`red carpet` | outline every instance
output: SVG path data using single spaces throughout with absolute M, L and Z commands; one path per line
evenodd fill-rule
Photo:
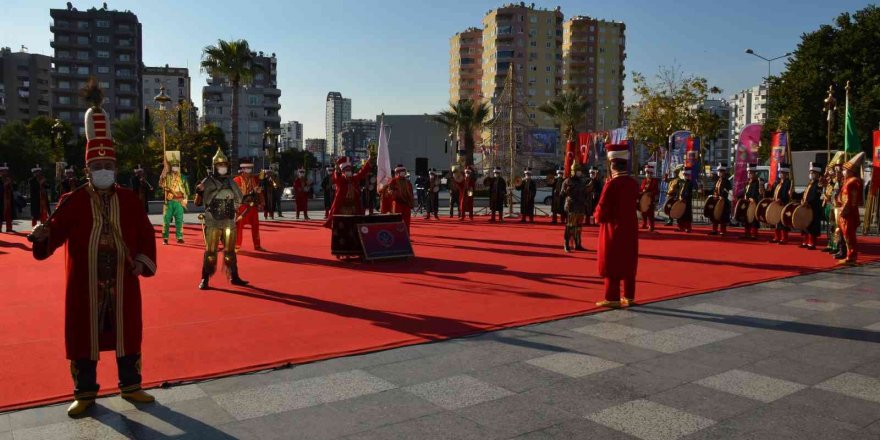
M 566 254 L 561 250 L 562 228 L 545 223 L 523 226 L 518 223 L 490 224 L 482 217 L 473 223 L 413 221 L 415 260 L 398 262 L 350 263 L 338 261 L 329 254 L 329 231 L 320 227 L 320 222 L 263 224 L 263 244 L 270 252 L 254 252 L 248 229 L 240 261 L 241 273 L 254 287 L 237 289 L 215 276 L 215 291 L 196 290 L 202 258 L 200 231 L 196 226 L 187 226 L 186 245 L 160 246 L 157 277 L 143 281 L 144 303 L 144 380 L 147 387 L 170 381 L 201 378 L 260 369 L 289 362 L 297 363 L 447 338 L 595 311 L 594 301 L 600 299 L 602 282 L 596 275 L 594 252 Z M 24 236 L 0 235 L 0 286 L 0 411 L 69 399 L 72 387 L 63 347 L 63 260 L 61 252 L 44 263 L 32 260 Z M 642 301 L 653 301 L 832 268 L 835 262 L 826 253 L 770 244 L 708 237 L 701 232 L 686 236 L 663 228 L 659 234 L 642 234 L 637 296 Z M 112 392 L 117 378 L 111 353 L 103 353 L 98 377 L 104 392 Z M 863 261 L 879 257 L 880 245 L 875 238 L 863 244 Z M 595 228 L 585 228 L 585 245 L 595 250 Z

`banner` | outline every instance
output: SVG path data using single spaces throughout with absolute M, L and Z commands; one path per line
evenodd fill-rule
M 761 124 L 749 124 L 742 129 L 739 136 L 739 141 L 736 147 L 735 154 L 733 194 L 737 197 L 741 197 L 745 189 L 748 179 L 747 170 L 749 164 L 757 163 L 757 157 L 761 134 L 763 128 Z
M 862 151 L 862 150 L 849 104 L 849 84 L 847 84 L 847 93 L 845 113 L 845 127 L 844 150 L 847 154 L 852 155 L 856 154 Z
M 663 180 L 661 180 L 660 207 L 665 204 L 666 193 L 668 186 L 665 177 L 675 177 L 670 175 L 676 166 L 684 164 L 687 140 L 691 135 L 690 131 L 681 130 L 673 133 L 669 138 L 668 143 L 668 147 L 664 149 L 663 156 Z
M 385 131 L 384 124 L 384 120 L 380 121 L 379 140 L 377 155 L 377 168 L 376 172 L 377 178 L 377 189 L 380 190 L 391 180 L 391 168 L 388 144 L 389 142 L 388 135 Z
M 875 130 L 873 133 L 873 163 L 872 178 L 870 192 L 872 195 L 877 196 L 880 191 L 880 130 Z
M 788 143 L 788 137 L 786 132 L 773 132 L 771 140 L 770 163 L 769 170 L 768 187 L 772 187 L 776 181 L 778 170 L 780 164 L 786 162 Z
M 592 142 L 593 133 L 578 133 L 578 143 L 579 147 L 576 153 L 576 157 L 581 164 L 585 164 L 588 162 L 592 148 Z
M 559 142 L 560 134 L 558 129 L 531 129 L 527 132 L 532 139 L 532 154 L 536 156 L 547 156 L 558 157 L 559 151 Z

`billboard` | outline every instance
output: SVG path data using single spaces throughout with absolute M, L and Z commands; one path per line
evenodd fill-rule
M 529 129 L 529 134 L 532 147 L 532 154 L 539 156 L 557 156 L 561 155 L 559 147 L 560 139 L 559 129 Z

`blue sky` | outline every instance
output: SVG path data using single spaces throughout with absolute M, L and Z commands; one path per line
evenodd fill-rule
M 338 91 L 351 98 L 354 118 L 371 118 L 383 111 L 388 114 L 423 114 L 443 109 L 448 101 L 449 37 L 470 26 L 479 26 L 485 13 L 504 2 L 477 0 L 331 0 L 293 1 L 109 0 L 109 9 L 135 11 L 143 25 L 144 62 L 148 65 L 188 66 L 193 80 L 193 98 L 199 107 L 205 76 L 197 70 L 202 48 L 221 39 L 246 38 L 254 49 L 277 54 L 282 119 L 302 121 L 306 137 L 324 137 L 324 101 L 328 91 Z M 767 0 L 716 1 L 712 0 L 618 0 L 564 0 L 534 3 L 539 7 L 554 8 L 560 5 L 565 16 L 586 15 L 627 23 L 627 72 L 655 73 L 661 65 L 679 64 L 685 72 L 704 76 L 724 90 L 724 96 L 759 82 L 766 73 L 767 63 L 743 53 L 749 47 L 769 58 L 795 49 L 801 35 L 833 20 L 839 13 L 859 10 L 871 2 L 848 0 L 819 1 Z M 0 44 L 16 49 L 23 45 L 35 53 L 51 54 L 48 8 L 65 8 L 65 0 L 4 0 L 0 24 Z M 101 7 L 101 1 L 73 0 L 75 8 Z M 785 67 L 779 60 L 773 64 L 774 74 Z

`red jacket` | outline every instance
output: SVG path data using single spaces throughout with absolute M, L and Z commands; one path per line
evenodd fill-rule
M 646 178 L 641 181 L 640 188 L 640 193 L 647 191 L 649 192 L 656 198 L 659 193 L 659 181 L 655 178 L 651 178 L 649 184 L 649 179 Z
M 335 214 L 346 215 L 363 215 L 364 211 L 361 202 L 361 182 L 368 176 L 371 169 L 371 165 L 368 160 L 355 175 L 354 173 L 351 178 L 346 178 L 340 171 L 336 171 L 332 176 L 333 183 L 336 185 L 336 190 L 328 218 L 324 225 L 329 228 L 332 227 L 332 219 Z
M 638 230 L 637 205 L 639 194 L 639 186 L 633 178 L 627 175 L 621 175 L 613 178 L 606 183 L 594 214 L 599 225 L 597 258 L 598 270 L 600 276 L 608 278 L 621 278 L 634 277 L 637 271 L 638 253 Z

